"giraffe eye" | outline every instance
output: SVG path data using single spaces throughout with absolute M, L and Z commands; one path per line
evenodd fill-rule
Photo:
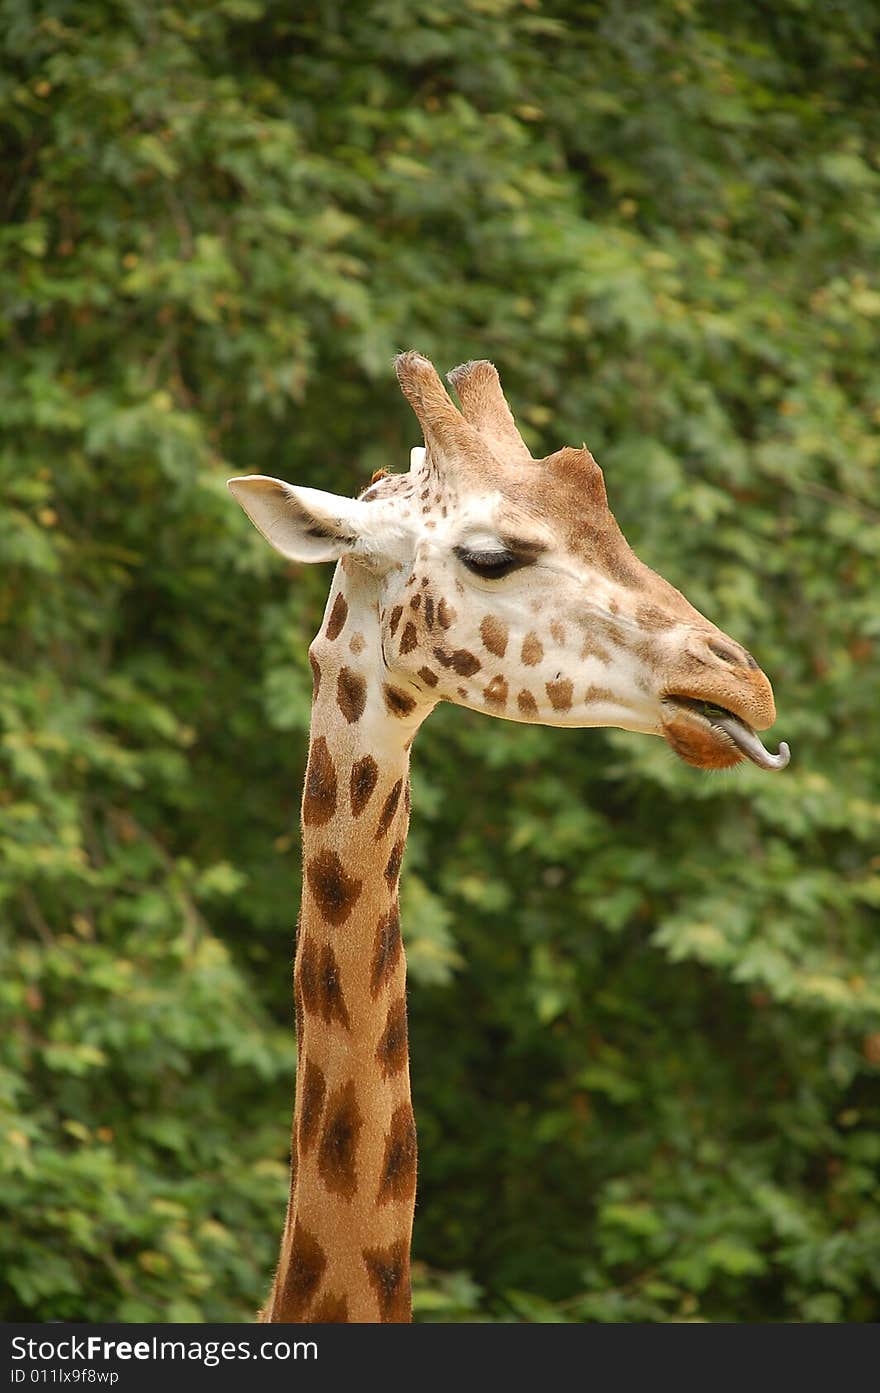
M 499 579 L 527 564 L 526 560 L 507 550 L 494 551 L 472 550 L 465 547 L 455 547 L 455 553 L 465 567 L 474 574 L 489 579 Z

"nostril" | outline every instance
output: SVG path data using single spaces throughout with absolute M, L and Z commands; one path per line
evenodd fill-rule
M 737 648 L 731 642 L 730 644 L 715 640 L 708 640 L 708 646 L 710 651 L 725 662 L 733 666 L 745 666 L 752 670 L 759 670 L 759 665 L 752 655 L 745 650 Z
M 741 651 L 736 649 L 731 645 L 724 644 L 710 639 L 708 643 L 709 650 L 724 661 L 732 665 L 741 665 L 744 660 L 748 661 L 748 655 L 744 655 Z M 753 659 L 750 663 L 754 663 Z

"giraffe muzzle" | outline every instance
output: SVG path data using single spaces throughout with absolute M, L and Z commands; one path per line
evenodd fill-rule
M 780 771 L 788 766 L 790 759 L 790 746 L 782 740 L 776 755 L 768 751 L 752 727 L 741 717 L 717 704 L 689 697 L 669 694 L 664 699 L 664 705 L 671 709 L 674 718 L 664 724 L 664 734 L 678 754 L 688 762 L 705 767 L 723 767 L 738 762 L 737 756 L 743 756 L 761 768 L 770 771 Z M 731 757 L 726 759 L 721 748 L 716 759 L 709 751 L 704 759 L 705 746 L 702 740 L 689 740 L 682 728 L 682 716 L 695 732 L 700 731 L 711 739 L 721 735 L 724 741 L 718 741 L 719 746 L 727 746 Z

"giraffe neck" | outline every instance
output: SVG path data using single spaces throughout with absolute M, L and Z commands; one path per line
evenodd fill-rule
M 309 757 L 302 807 L 304 874 L 294 980 L 298 1039 L 297 1085 L 293 1129 L 291 1192 L 279 1266 L 264 1318 L 276 1321 L 405 1321 L 411 1319 L 409 1261 L 416 1180 L 416 1140 L 410 1093 L 405 994 L 405 959 L 399 927 L 398 881 L 409 821 L 409 747 L 423 713 L 406 693 L 384 684 L 375 590 L 368 580 L 339 567 L 323 626 L 310 651 L 315 680 Z

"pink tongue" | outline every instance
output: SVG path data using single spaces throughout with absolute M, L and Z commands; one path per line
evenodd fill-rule
M 711 720 L 712 724 L 723 730 L 729 737 L 741 752 L 761 768 L 774 771 L 782 770 L 788 765 L 790 758 L 790 750 L 787 742 L 780 742 L 779 752 L 775 755 L 770 754 L 765 748 L 756 734 L 733 716 L 718 716 L 712 715 Z

